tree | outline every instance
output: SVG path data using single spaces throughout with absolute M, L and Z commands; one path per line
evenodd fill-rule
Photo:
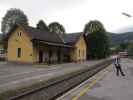
M 127 48 L 128 55 L 133 56 L 133 43 L 130 43 Z
M 127 49 L 128 45 L 128 43 L 122 43 L 118 46 L 120 46 L 120 50 L 123 51 L 125 51 Z
M 85 25 L 84 29 L 84 33 L 88 34 L 89 33 L 103 32 L 107 32 L 106 31 L 103 25 L 100 21 L 94 20 L 95 21 L 91 21 Z
M 86 38 L 88 49 L 88 51 L 87 52 L 89 57 L 94 58 L 98 58 L 98 59 L 107 57 L 108 56 L 110 52 L 109 45 L 109 39 L 106 31 L 104 27 L 101 22 L 100 22 L 96 20 L 92 21 L 91 21 L 85 25 L 84 32 Z
M 1 25 L 2 23 L 1 30 L 4 34 L 7 34 L 9 31 L 15 24 L 28 25 L 28 21 L 27 17 L 24 13 L 24 12 L 19 9 L 14 8 L 10 8 L 12 9 L 9 9 L 5 15 L 2 20 L 2 21 Z
M 47 26 L 44 22 L 43 20 L 40 20 L 37 25 L 37 29 L 48 31 L 49 31 L 48 27 Z
M 49 24 L 48 28 L 49 26 L 49 31 L 52 32 L 59 34 L 65 34 L 65 28 L 64 28 L 62 24 L 61 26 L 61 24 L 57 22 L 54 22 L 50 24 Z

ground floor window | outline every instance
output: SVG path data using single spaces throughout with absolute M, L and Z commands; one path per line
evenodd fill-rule
M 80 56 L 80 48 L 79 50 L 79 58 Z
M 17 57 L 20 58 L 21 56 L 21 48 L 17 48 Z
M 85 56 L 84 49 L 83 50 L 83 58 Z
M 0 54 L 4 54 L 4 49 L 0 48 Z

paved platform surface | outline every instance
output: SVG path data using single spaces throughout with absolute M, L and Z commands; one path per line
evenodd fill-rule
M 100 60 L 98 61 L 87 61 L 83 63 L 72 63 L 60 64 L 48 66 L 46 65 L 24 65 L 12 64 L 4 62 L 0 62 L 0 92 L 10 89 L 11 89 L 22 86 L 31 84 L 39 81 L 46 80 L 50 78 L 55 77 L 61 75 L 62 75 L 71 71 L 78 70 L 84 67 L 90 66 L 94 65 L 103 61 L 104 60 Z
M 133 60 L 127 59 L 122 59 L 121 63 L 122 65 L 123 70 L 126 76 L 116 76 L 116 71 L 114 66 L 112 65 L 111 65 L 94 76 L 81 84 L 75 88 L 71 90 L 56 100 L 133 100 Z

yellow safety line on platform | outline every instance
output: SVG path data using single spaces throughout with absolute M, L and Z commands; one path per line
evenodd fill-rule
M 106 74 L 107 73 L 111 71 L 110 67 L 111 68 L 110 66 L 106 71 L 103 72 L 105 73 L 101 73 L 103 74 L 98 76 L 93 80 L 92 81 L 86 88 L 85 88 L 76 96 L 71 99 L 73 100 L 77 100 L 86 93 L 90 91 L 93 86 L 100 80 L 103 79 Z

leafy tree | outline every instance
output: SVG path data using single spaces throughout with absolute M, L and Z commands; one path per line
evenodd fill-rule
M 57 22 L 54 22 L 50 24 L 49 24 L 48 28 L 49 26 L 49 31 L 52 32 L 59 34 L 65 34 L 65 30 L 64 26 Z
M 114 48 L 113 52 L 116 53 L 123 52 L 129 50 L 130 46 L 129 47 L 130 43 L 120 43 L 122 44 L 118 44 L 112 47 Z
M 96 20 L 92 21 L 91 21 L 85 25 L 84 31 L 84 35 L 85 33 L 88 49 L 88 56 L 92 58 L 98 58 L 98 59 L 107 57 L 108 56 L 110 52 L 109 45 L 109 39 L 106 31 L 104 27 L 101 22 L 100 22 Z
M 44 22 L 43 20 L 40 20 L 37 25 L 37 29 L 48 31 L 49 31 L 48 27 L 47 26 Z
M 122 43 L 118 46 L 120 46 L 120 50 L 123 51 L 125 51 L 127 49 L 128 45 L 128 43 Z
M 120 45 L 116 45 L 112 47 L 110 51 L 111 51 L 111 54 L 118 54 L 121 50 Z
M 88 34 L 89 33 L 103 32 L 105 32 L 106 31 L 103 25 L 100 21 L 94 20 L 95 21 L 91 21 L 85 25 L 84 29 L 84 33 Z
M 127 51 L 130 56 L 133 56 L 133 43 L 130 43 L 127 48 Z
M 5 15 L 2 20 L 2 21 L 1 25 L 2 23 L 1 30 L 4 34 L 7 34 L 9 31 L 14 25 L 15 24 L 28 25 L 28 21 L 27 17 L 24 13 L 24 12 L 19 9 L 14 8 L 10 8 L 12 9 L 9 9 Z

